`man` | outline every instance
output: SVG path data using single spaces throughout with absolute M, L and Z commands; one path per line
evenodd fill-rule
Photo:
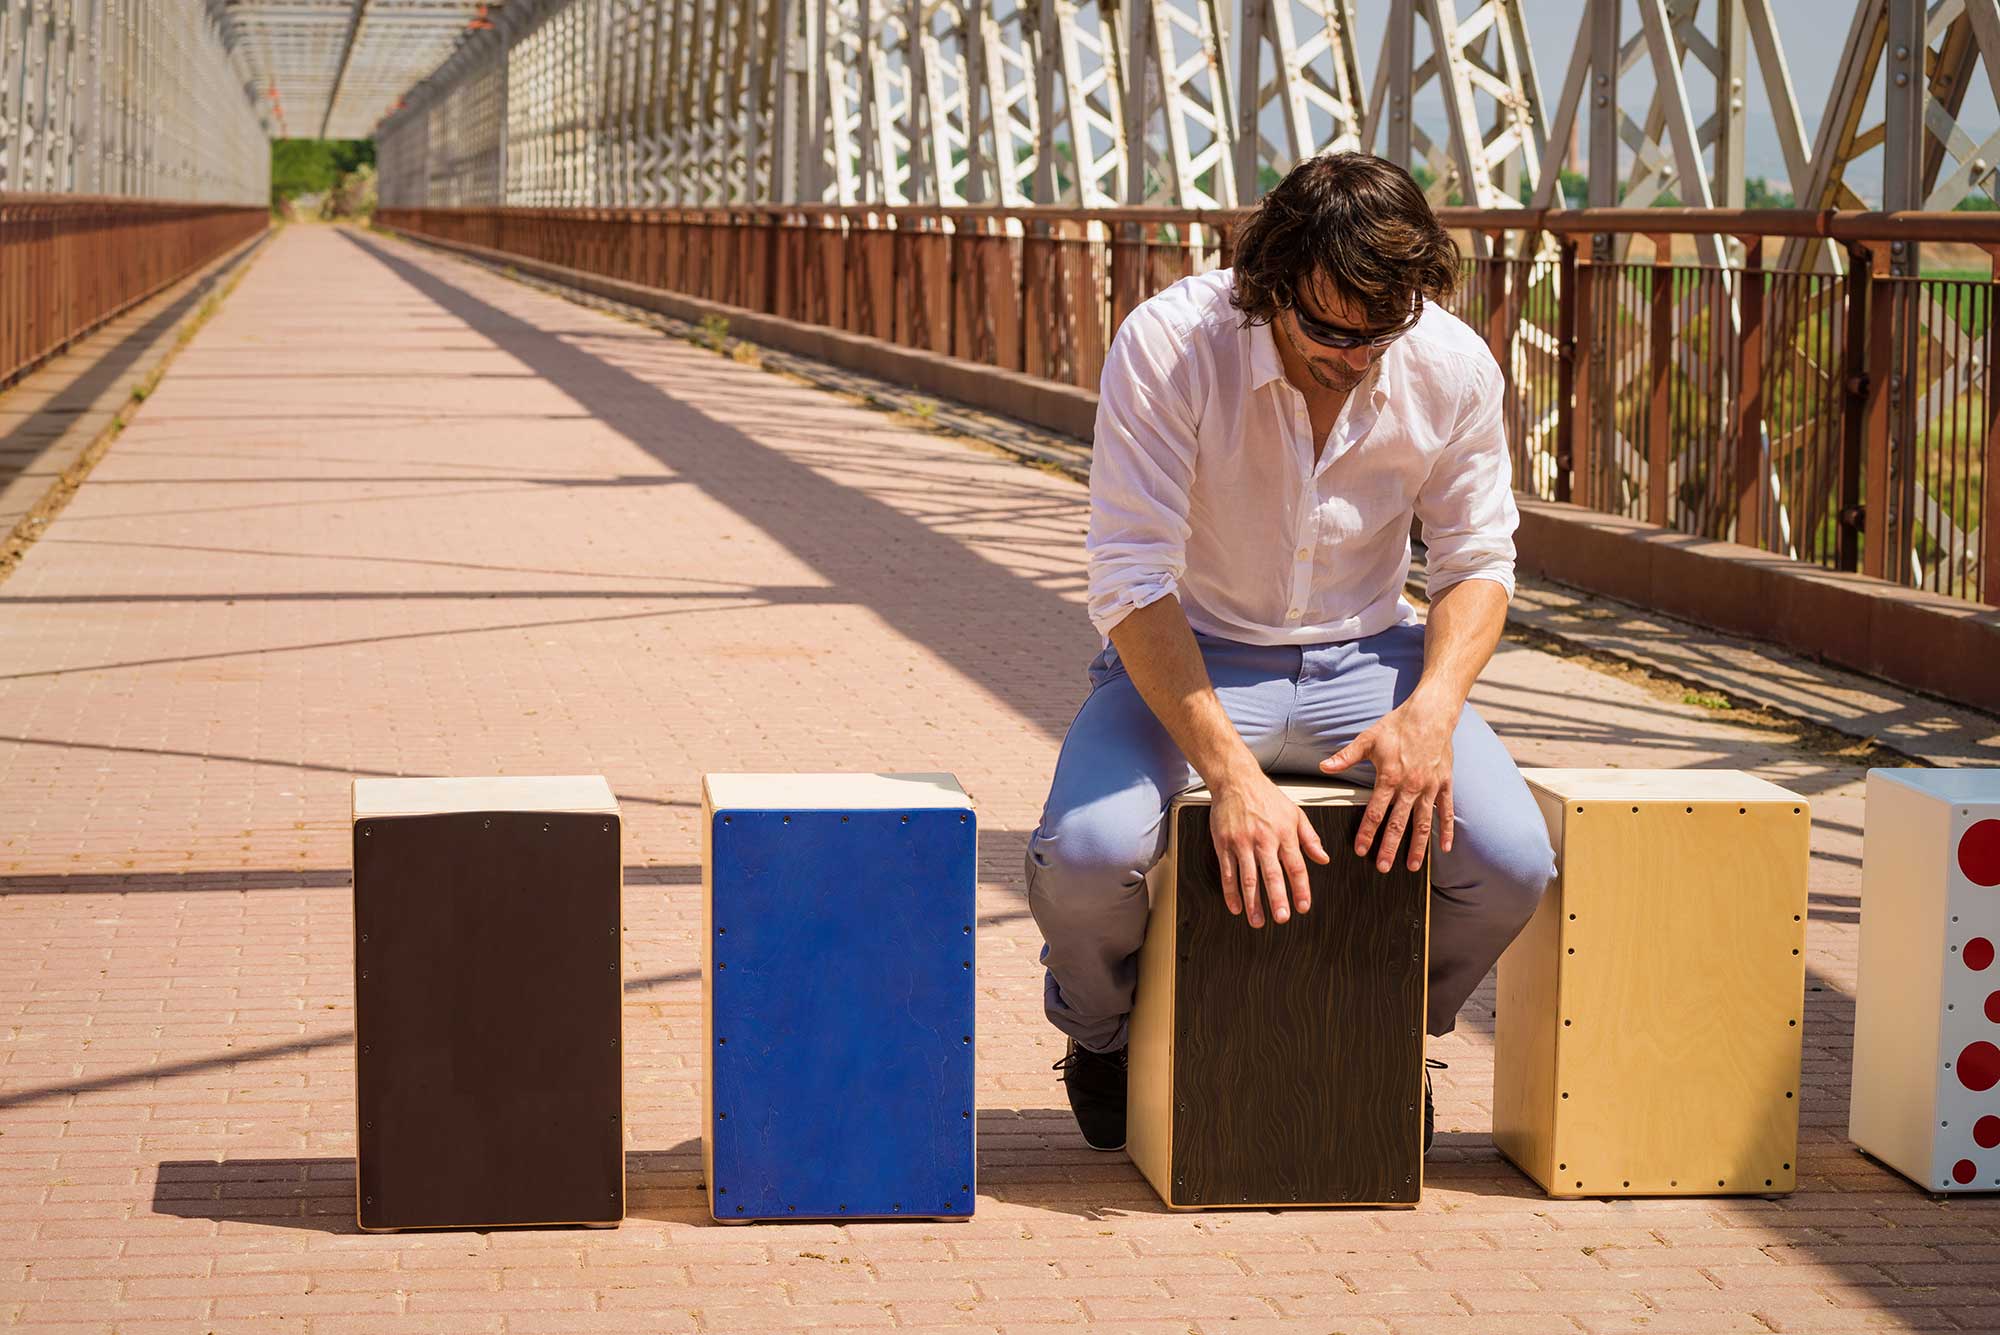
M 1420 869 L 1434 832 L 1427 1030 L 1438 1036 L 1529 917 L 1554 873 L 1546 827 L 1518 769 L 1465 699 L 1500 639 L 1513 582 L 1515 526 L 1499 367 L 1479 336 L 1437 304 L 1457 282 L 1459 253 L 1407 173 L 1380 158 L 1342 153 L 1308 160 L 1277 185 L 1238 234 L 1234 267 L 1183 280 L 1136 308 L 1117 332 L 1102 375 L 1091 478 L 1088 613 L 1107 643 L 1090 666 L 1092 691 L 1070 727 L 1026 862 L 1031 908 L 1045 938 L 1045 1011 L 1070 1040 L 1059 1067 L 1086 1143 L 1107 1151 L 1125 1145 L 1125 1043 L 1148 907 L 1144 876 L 1165 850 L 1167 804 L 1199 781 L 1213 793 L 1211 824 L 1227 908 L 1255 930 L 1275 930 L 1312 907 L 1305 861 L 1352 855 Z M 1352 853 L 1327 849 L 1269 775 L 1316 772 L 1374 786 Z M 1412 515 L 1423 522 L 1431 610 L 1426 627 L 1403 598 Z M 1427 1083 L 1425 1147 L 1433 1122 Z

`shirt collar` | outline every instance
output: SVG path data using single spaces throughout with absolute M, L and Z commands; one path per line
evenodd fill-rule
M 1251 390 L 1256 390 L 1273 381 L 1284 379 L 1285 371 L 1276 341 L 1275 321 L 1252 325 L 1251 330 Z

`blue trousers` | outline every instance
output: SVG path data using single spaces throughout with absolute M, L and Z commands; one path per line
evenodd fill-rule
M 1031 909 L 1045 940 L 1045 1010 L 1055 1026 L 1094 1052 L 1124 1047 L 1148 913 L 1145 875 L 1165 852 L 1167 806 L 1200 781 L 1108 645 L 1089 665 L 1092 690 L 1066 734 L 1040 825 L 1030 839 L 1025 866 Z M 1553 854 L 1542 815 L 1510 756 L 1485 722 L 1468 705 L 1454 732 L 1454 847 L 1443 854 L 1432 843 L 1427 1028 L 1435 1036 L 1451 1031 L 1460 1008 L 1532 914 L 1554 874 Z M 1198 634 L 1197 641 L 1222 706 L 1266 773 L 1320 776 L 1317 765 L 1406 699 L 1421 676 L 1424 628 L 1405 624 L 1363 640 L 1307 646 L 1254 646 Z M 1371 784 L 1373 768 L 1362 764 L 1337 779 Z M 1327 848 L 1332 858 L 1354 857 L 1351 843 Z

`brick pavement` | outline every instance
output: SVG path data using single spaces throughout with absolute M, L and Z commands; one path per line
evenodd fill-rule
M 1418 1210 L 1167 1216 L 1125 1160 L 1084 1151 L 1063 1110 L 1017 866 L 1094 640 L 1080 610 L 1083 491 L 1069 482 L 390 239 L 298 226 L 279 236 L 0 594 L 0 1325 L 25 1331 L 712 1331 L 845 1326 L 1212 1332 L 1680 1332 L 2000 1329 L 2000 1205 L 1934 1199 L 1870 1164 L 1844 1142 L 1859 851 L 1860 774 L 1717 714 L 1516 645 L 1503 648 L 1476 698 L 1525 764 L 1742 766 L 1808 793 L 1817 803 L 1800 1191 L 1786 1200 L 1549 1202 L 1490 1147 L 1490 987 L 1475 996 L 1440 1055 L 1439 1143 Z M 972 1222 L 729 1228 L 708 1226 L 698 1183 L 697 780 L 705 769 L 952 768 L 982 808 L 981 1196 Z M 627 812 L 629 1219 L 621 1230 L 366 1236 L 354 1233 L 346 800 L 353 774 L 604 772 Z

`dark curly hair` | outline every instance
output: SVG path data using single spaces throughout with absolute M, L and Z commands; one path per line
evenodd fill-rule
M 1460 249 L 1436 218 L 1420 188 L 1407 172 L 1379 156 L 1345 152 L 1309 158 L 1294 168 L 1262 201 L 1234 236 L 1232 305 L 1243 313 L 1246 324 L 1265 324 L 1296 303 L 1299 291 L 1316 271 L 1364 309 L 1372 326 L 1401 324 L 1418 295 L 1435 302 L 1452 294 L 1460 274 Z

